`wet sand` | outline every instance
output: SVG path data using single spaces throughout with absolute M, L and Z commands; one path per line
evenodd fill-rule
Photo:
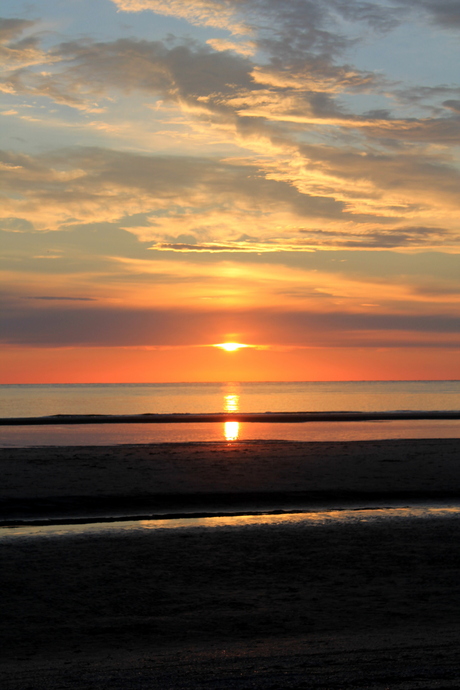
M 257 688 L 454 688 L 460 676 L 460 553 L 457 516 L 440 518 L 385 520 L 347 524 L 257 525 L 213 529 L 147 530 L 145 534 L 76 535 L 59 538 L 12 537 L 2 541 L 0 553 L 0 636 L 2 689 L 56 688 Z M 460 445 L 458 440 L 419 442 L 367 442 L 331 444 L 270 443 L 200 444 L 84 449 L 10 449 L 2 452 L 4 516 L 24 498 L 43 501 L 69 497 L 96 498 L 101 489 L 111 499 L 147 497 L 150 506 L 160 497 L 166 511 L 168 496 L 179 502 L 201 493 L 205 503 L 211 495 L 225 496 L 302 494 L 304 499 L 316 491 L 323 497 L 392 495 L 398 498 L 410 496 L 460 495 Z

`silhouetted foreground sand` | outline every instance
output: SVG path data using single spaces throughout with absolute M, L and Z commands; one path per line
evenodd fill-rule
M 460 576 L 459 520 L 455 516 L 316 525 L 312 523 L 170 530 L 148 530 L 144 533 L 30 538 L 16 537 L 2 540 L 0 552 L 0 646 L 2 656 L 1 687 L 9 690 L 75 688 L 125 689 L 270 688 L 454 688 L 459 686 Z M 28 496 L 45 498 L 49 476 L 48 495 L 92 495 L 103 486 L 114 495 L 157 490 L 162 496 L 202 492 L 209 496 L 212 486 L 225 494 L 254 489 L 258 481 L 263 490 L 336 490 L 342 477 L 346 490 L 379 489 L 429 490 L 459 492 L 459 441 L 412 441 L 345 444 L 195 444 L 183 446 L 100 449 L 55 449 L 48 459 L 44 450 L 5 453 L 0 470 L 13 472 L 2 491 L 11 500 L 28 486 Z M 51 479 L 51 473 L 73 455 L 67 481 L 75 480 L 78 491 L 69 492 L 62 473 Z M 144 465 L 130 485 L 127 461 Z M 150 450 L 158 460 L 154 476 Z M 174 468 L 159 470 L 170 461 Z M 14 475 L 20 488 L 14 489 Z

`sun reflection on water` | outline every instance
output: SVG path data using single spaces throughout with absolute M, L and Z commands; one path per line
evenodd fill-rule
M 228 394 L 224 396 L 224 410 L 227 412 L 239 412 L 239 395 L 235 394 Z
M 239 403 L 240 397 L 238 391 L 238 384 L 227 384 L 224 390 L 224 403 L 223 407 L 225 412 L 230 413 L 235 413 L 239 411 Z M 224 424 L 224 436 L 226 441 L 230 442 L 238 440 L 240 430 L 238 421 L 226 421 Z
M 234 441 L 238 440 L 239 434 L 239 422 L 235 421 L 228 421 L 224 423 L 224 434 L 226 441 Z

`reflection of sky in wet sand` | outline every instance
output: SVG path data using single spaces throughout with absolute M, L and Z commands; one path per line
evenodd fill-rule
M 292 525 L 305 526 L 366 522 L 381 520 L 392 520 L 404 518 L 451 517 L 460 517 L 460 506 L 443 506 L 441 507 L 417 507 L 358 509 L 318 511 L 303 513 L 295 513 L 272 515 L 268 514 L 233 516 L 220 516 L 214 517 L 156 521 L 152 520 L 140 521 L 143 528 L 147 529 L 168 528 L 202 527 L 210 528 L 225 527 L 241 527 L 255 525 Z M 173 521 L 174 525 L 166 524 Z
M 115 522 L 69 525 L 25 526 L 10 528 L 0 528 L 0 540 L 22 538 L 71 536 L 77 534 L 126 533 L 139 534 L 149 530 L 180 529 L 247 528 L 260 525 L 291 526 L 300 528 L 319 527 L 326 525 L 366 523 L 379 521 L 387 523 L 410 519 L 445 518 L 460 519 L 460 506 L 417 506 L 413 507 L 373 508 L 315 511 L 303 513 L 242 515 L 243 516 L 221 516 L 201 518 L 142 520 L 134 520 Z

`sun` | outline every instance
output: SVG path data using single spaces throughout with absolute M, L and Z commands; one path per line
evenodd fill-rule
M 214 345 L 214 347 L 217 347 L 222 349 L 228 352 L 232 352 L 245 348 L 249 347 L 249 345 L 240 343 L 232 342 L 224 342 L 226 343 L 222 343 Z

